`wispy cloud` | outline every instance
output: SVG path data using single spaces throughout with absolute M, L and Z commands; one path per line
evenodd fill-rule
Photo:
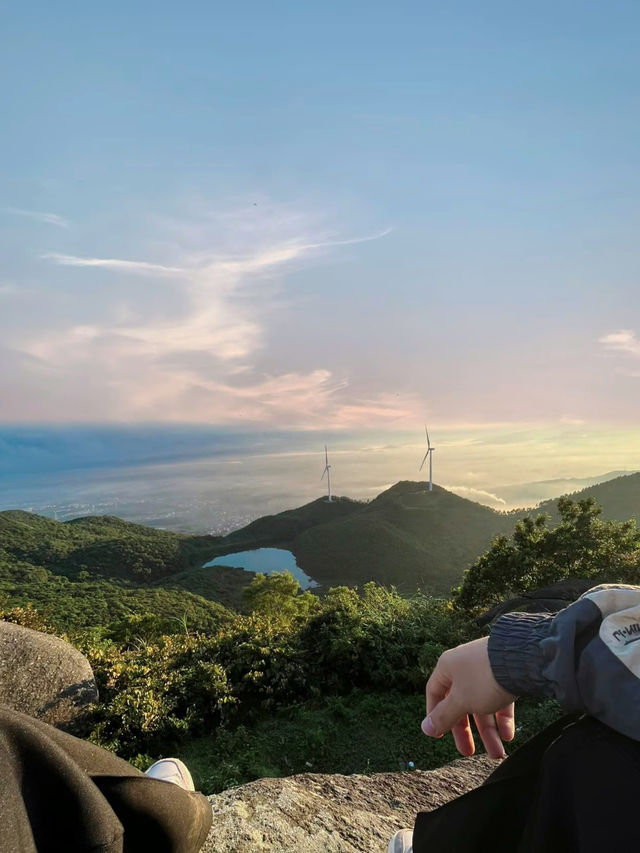
M 607 350 L 622 352 L 640 359 L 640 342 L 632 330 L 622 329 L 598 338 L 598 342 L 604 346 Z
M 488 491 L 471 487 L 460 485 L 445 485 L 444 487 L 462 497 L 485 504 L 501 507 L 506 506 L 507 502 L 502 498 L 495 494 Z
M 341 403 L 336 407 L 333 417 L 333 425 L 337 427 L 362 427 L 378 425 L 393 425 L 399 422 L 414 422 L 419 419 L 423 411 L 423 405 L 416 395 L 406 395 L 402 396 L 385 393 L 379 393 L 373 397 L 352 399 Z
M 6 211 L 13 215 L 28 218 L 40 222 L 62 228 L 69 228 L 70 224 L 68 220 L 57 214 L 48 212 L 34 211 L 12 207 L 7 207 Z
M 105 295 L 106 312 L 85 315 L 71 324 L 23 339 L 14 347 L 52 370 L 59 379 L 66 410 L 81 409 L 79 387 L 94 400 L 84 408 L 95 419 L 97 409 L 105 419 L 189 421 L 232 423 L 241 421 L 302 428 L 317 426 L 318 420 L 341 427 L 400 418 L 407 412 L 404 403 L 381 396 L 362 400 L 351 392 L 346 376 L 337 376 L 321 362 L 307 370 L 269 371 L 260 367 L 270 321 L 277 313 L 277 294 L 286 271 L 334 249 L 384 238 L 390 229 L 363 236 L 341 238 L 319 233 L 302 217 L 270 206 L 248 217 L 219 216 L 201 221 L 161 221 L 154 241 L 163 255 L 156 259 L 141 251 L 142 259 L 51 253 L 43 257 L 54 264 L 74 268 L 87 277 L 95 268 L 111 271 L 118 300 Z M 96 292 L 107 285 L 88 280 L 86 286 Z M 126 282 L 127 274 L 146 279 L 137 284 Z
M 293 242 L 279 246 L 274 246 L 260 252 L 243 256 L 215 257 L 206 257 L 201 264 L 190 267 L 175 267 L 144 261 L 109 258 L 93 258 L 54 253 L 46 253 L 43 258 L 62 265 L 84 267 L 98 267 L 147 275 L 157 273 L 187 276 L 193 278 L 217 271 L 234 272 L 238 274 L 256 272 L 291 261 L 313 251 L 365 243 L 380 239 L 392 232 L 392 228 L 388 228 L 372 235 L 340 240 L 329 240 L 313 243 Z
M 119 259 L 91 258 L 54 253 L 43 254 L 43 259 L 50 260 L 60 265 L 83 267 L 97 267 L 141 274 L 162 273 L 184 275 L 186 270 L 176 267 L 170 267 L 159 264 L 140 261 L 135 261 Z
M 366 236 L 339 240 L 330 240 L 315 244 L 310 244 L 303 248 L 310 249 L 345 246 L 352 245 L 374 241 L 389 235 L 393 230 L 392 228 L 388 227 L 374 234 Z

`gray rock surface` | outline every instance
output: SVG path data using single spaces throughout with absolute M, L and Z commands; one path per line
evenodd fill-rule
M 56 726 L 77 733 L 81 732 L 84 715 L 88 706 L 98 700 L 98 694 L 94 677 L 89 662 L 81 653 L 59 638 L 11 623 L 0 621 L 0 703 Z
M 213 826 L 202 853 L 354 853 L 385 853 L 388 840 L 397 829 L 413 827 L 416 812 L 431 810 L 480 785 L 499 762 L 482 756 L 457 761 L 438 770 L 353 776 L 305 774 L 279 779 L 263 779 L 209 797 L 213 811 Z

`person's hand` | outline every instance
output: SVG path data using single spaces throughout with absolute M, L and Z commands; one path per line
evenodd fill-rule
M 440 737 L 448 731 L 452 732 L 458 752 L 466 756 L 474 754 L 475 746 L 468 715 L 473 714 L 478 732 L 489 756 L 495 758 L 504 758 L 505 754 L 502 741 L 511 741 L 514 736 L 514 696 L 501 687 L 494 678 L 489 661 L 487 637 L 454 648 L 442 654 L 426 686 L 426 702 L 427 716 L 422 724 L 422 731 L 429 736 Z

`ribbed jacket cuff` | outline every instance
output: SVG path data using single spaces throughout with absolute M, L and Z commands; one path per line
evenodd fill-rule
M 516 696 L 525 695 L 544 697 L 553 697 L 552 685 L 543 677 L 542 671 L 545 663 L 540 643 L 548 634 L 553 618 L 553 614 L 508 613 L 499 618 L 492 628 L 488 644 L 488 649 L 491 668 L 497 682 L 506 690 Z

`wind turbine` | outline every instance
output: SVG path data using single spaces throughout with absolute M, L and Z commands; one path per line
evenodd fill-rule
M 431 446 L 428 430 L 425 424 L 425 429 L 427 441 L 427 452 L 426 452 L 419 469 L 421 471 L 428 456 L 429 458 L 429 491 L 432 491 L 433 482 L 432 475 L 432 465 L 433 457 L 432 455 L 435 448 Z
M 327 475 L 328 487 L 328 497 L 327 502 L 332 502 L 330 472 L 331 466 L 328 462 L 328 454 L 327 447 L 325 444 L 325 460 L 326 464 L 322 475 L 321 480 L 324 478 L 325 474 Z

